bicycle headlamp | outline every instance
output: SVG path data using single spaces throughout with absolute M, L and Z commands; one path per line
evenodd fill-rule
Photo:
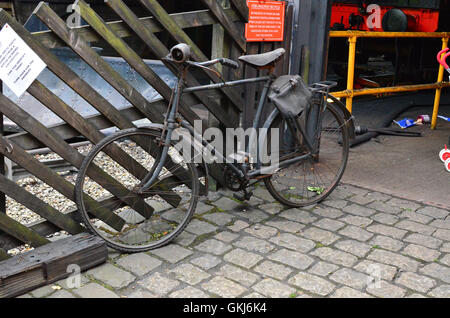
M 190 59 L 191 55 L 191 49 L 189 45 L 182 43 L 173 47 L 170 52 L 171 57 L 175 62 L 182 63 Z

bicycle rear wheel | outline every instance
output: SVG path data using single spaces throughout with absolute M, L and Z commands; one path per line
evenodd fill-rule
M 148 129 L 127 129 L 108 137 L 92 148 L 86 157 L 78 174 L 75 187 L 77 205 L 86 226 L 91 232 L 103 238 L 110 247 L 125 252 L 140 252 L 160 247 L 167 244 L 178 236 L 188 224 L 196 208 L 199 190 L 199 181 L 196 167 L 192 164 L 184 162 L 182 157 L 177 150 L 171 147 L 164 168 L 158 176 L 158 181 L 142 194 L 138 192 L 142 181 L 148 176 L 153 174 L 160 160 L 162 149 L 159 144 L 160 132 Z
M 276 200 L 289 207 L 301 207 L 321 202 L 336 188 L 345 170 L 347 163 L 349 151 L 349 133 L 344 119 L 339 110 L 332 104 L 326 103 L 321 113 L 321 123 L 315 126 L 313 142 L 319 143 L 319 152 L 312 156 L 277 171 L 270 177 L 264 179 L 267 189 Z M 280 164 L 287 160 L 309 153 L 299 130 L 286 122 L 286 120 L 279 114 L 270 128 L 279 129 L 279 136 L 278 147 Z M 269 129 L 268 145 L 271 145 L 271 134 Z M 320 107 L 317 101 L 312 107 Z M 295 120 L 301 122 L 301 116 Z

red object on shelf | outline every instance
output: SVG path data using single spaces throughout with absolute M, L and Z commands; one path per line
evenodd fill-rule
M 393 9 L 400 9 L 408 17 L 408 27 L 407 31 L 414 32 L 434 32 L 438 29 L 439 21 L 439 10 L 414 8 L 407 8 L 387 6 L 381 6 L 381 16 L 379 21 L 381 22 L 387 12 Z M 364 22 L 352 28 L 353 30 L 368 31 L 384 31 L 381 24 L 377 28 L 369 29 L 367 21 L 372 13 L 365 14 L 361 14 L 359 6 L 355 4 L 333 3 L 332 8 L 331 27 L 341 24 L 341 28 L 346 30 L 351 28 L 350 21 L 351 17 L 357 17 L 360 21 L 362 17 Z

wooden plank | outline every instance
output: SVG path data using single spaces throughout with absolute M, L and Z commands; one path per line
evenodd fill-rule
M 50 284 L 57 281 L 68 277 L 71 273 L 67 266 L 75 264 L 79 267 L 80 271 L 84 271 L 107 261 L 108 255 L 108 251 L 105 242 L 98 237 L 86 234 L 79 234 L 52 243 L 36 249 L 25 254 L 14 257 L 0 263 L 0 298 L 13 297 L 23 294 L 38 287 Z
M 10 119 L 33 135 L 41 140 L 51 149 L 65 160 L 77 168 L 81 168 L 84 156 L 74 149 L 58 136 L 55 135 L 39 122 L 12 102 L 2 94 L 0 94 L 0 110 Z M 96 166 L 93 166 L 86 172 L 94 181 L 101 185 L 112 194 L 116 196 L 147 218 L 151 216 L 154 210 L 153 208 L 137 195 L 129 191 L 105 172 Z M 110 211 L 108 214 L 111 215 Z
M 247 21 L 248 23 L 249 11 L 249 10 L 245 0 L 231 0 L 231 4 L 237 11 L 246 23 Z
M 61 213 L 51 206 L 19 186 L 14 182 L 8 179 L 4 176 L 0 174 L 0 190 L 13 199 L 44 218 L 48 220 L 60 228 L 72 234 L 77 234 L 84 231 L 84 228 L 69 217 Z
M 216 0 L 202 0 L 204 4 L 208 6 L 212 13 L 217 19 L 231 37 L 239 46 L 244 53 L 246 50 L 246 41 L 242 33 L 237 30 L 233 22 L 230 20 Z
M 142 24 L 136 15 L 120 0 L 106 0 L 105 2 L 122 18 L 124 22 L 128 24 L 131 29 L 135 31 L 140 38 L 147 46 L 158 58 L 162 58 L 168 55 L 169 51 L 159 39 Z M 202 104 L 218 118 L 221 118 L 226 127 L 233 127 L 236 123 L 237 116 L 227 116 L 226 112 L 220 105 L 210 98 L 211 92 L 199 91 L 201 92 L 195 92 L 194 94 Z M 187 86 L 200 86 L 199 82 L 194 77 L 191 73 L 187 73 L 186 80 Z M 174 65 L 163 60 L 161 61 L 175 74 L 179 73 Z M 183 100 L 190 95 L 186 94 L 183 96 Z
M 8 255 L 6 251 L 0 248 L 0 261 L 1 261 L 11 258 L 11 256 L 9 254 Z
M 159 3 L 155 0 L 139 0 L 154 16 L 171 36 L 179 43 L 185 43 L 191 46 L 191 53 L 194 60 L 199 61 L 207 61 L 209 59 L 182 29 L 175 22 Z M 242 101 L 241 99 L 232 88 L 224 88 L 220 90 L 229 98 L 233 105 L 238 111 L 242 111 Z M 213 82 L 218 83 L 223 81 L 218 76 L 211 72 L 207 72 L 205 73 Z M 212 67 L 216 72 L 217 68 Z
M 74 195 L 74 185 L 47 167 L 25 151 L 19 146 L 12 141 L 7 140 L 4 138 L 0 138 L 0 152 L 8 158 L 16 163 L 28 171 L 33 175 L 50 186 L 70 200 L 75 202 Z M 99 211 L 98 216 L 106 223 L 115 229 L 120 230 L 126 222 L 115 214 L 111 214 L 106 207 L 102 208 L 96 201 L 85 194 L 85 200 L 90 208 L 95 211 Z M 102 217 L 102 215 L 106 215 L 109 217 Z
M 69 124 L 92 142 L 96 144 L 103 140 L 106 136 L 100 132 L 92 125 L 54 94 L 38 81 L 37 80 L 29 87 L 28 92 Z M 148 175 L 149 171 L 128 154 L 115 144 L 111 144 L 105 151 L 109 156 L 134 176 L 140 180 L 144 179 Z M 161 194 L 161 197 L 164 199 L 174 207 L 177 207 L 182 198 L 173 192 L 169 194 Z
M 209 10 L 200 10 L 196 11 L 170 14 L 170 17 L 174 20 L 177 25 L 183 29 L 211 25 L 216 23 L 216 19 L 210 15 Z M 67 46 L 51 31 L 41 31 L 32 33 L 36 40 L 46 47 L 51 48 L 62 47 Z M 97 42 L 101 40 L 101 37 L 89 25 L 73 28 L 76 33 L 84 38 L 89 42 Z M 128 28 L 126 24 L 121 21 L 112 21 L 107 23 L 116 35 L 122 38 L 126 38 L 131 36 L 135 33 Z M 140 19 L 147 29 L 153 33 L 164 31 L 160 24 L 152 17 L 144 17 Z M 233 9 L 225 9 L 225 11 L 232 21 L 237 21 L 241 18 L 235 13 Z
M 244 101 L 245 108 L 243 114 L 244 118 L 243 119 L 243 128 L 246 129 L 252 127 L 253 121 L 255 117 L 256 107 L 255 108 L 256 94 L 257 90 L 256 89 L 257 84 L 253 83 L 245 84 L 245 103 Z M 253 42 L 248 44 L 247 53 L 250 55 L 259 53 L 259 43 Z M 257 76 L 257 70 L 249 66 L 250 65 L 245 65 L 245 78 L 253 78 Z
M 7 233 L 12 236 L 24 243 L 30 245 L 34 247 L 38 247 L 46 244 L 50 242 L 49 240 L 43 237 L 37 233 L 29 229 L 25 226 L 16 221 L 9 217 L 4 213 L 0 213 L 0 228 L 3 232 Z

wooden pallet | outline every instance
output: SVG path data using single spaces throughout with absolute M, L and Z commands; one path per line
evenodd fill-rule
M 108 251 L 105 243 L 101 238 L 83 233 L 48 244 L 22 255 L 18 255 L 4 261 L 0 262 L 0 298 L 14 297 L 25 293 L 36 288 L 47 285 L 68 277 L 72 273 L 67 271 L 69 265 L 74 264 L 78 266 L 83 271 L 106 262 L 108 255 Z

